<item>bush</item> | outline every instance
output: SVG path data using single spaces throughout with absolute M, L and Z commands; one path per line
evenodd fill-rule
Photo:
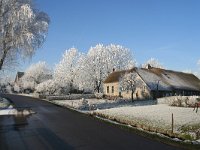
M 197 100 L 200 99 L 200 97 L 198 96 L 173 96 L 169 97 L 166 97 L 158 99 L 157 102 L 160 104 L 167 104 L 171 106 L 185 107 L 189 107 L 194 106 L 195 103 L 199 101 Z
M 81 107 L 83 107 L 80 109 L 88 109 L 89 105 L 88 101 L 86 99 L 82 98 L 82 103 Z
M 95 93 L 95 97 L 98 99 L 102 99 L 103 97 L 103 93 Z
M 19 86 L 15 84 L 13 88 L 14 92 L 15 92 L 19 93 L 21 89 L 20 88 Z

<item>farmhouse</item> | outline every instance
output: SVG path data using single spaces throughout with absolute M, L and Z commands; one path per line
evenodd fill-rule
M 104 84 L 104 93 L 106 96 L 113 97 L 121 97 L 129 99 L 131 98 L 131 91 L 123 89 L 122 83 L 121 81 L 124 75 L 130 73 L 136 73 L 138 78 L 141 82 L 140 86 L 136 87 L 136 89 L 134 93 L 134 99 L 140 99 L 155 98 L 168 96 L 179 95 L 185 96 L 194 95 L 200 95 L 200 81 L 196 76 L 192 74 L 163 69 L 151 67 L 152 66 L 148 66 L 148 68 L 134 68 L 129 70 L 115 71 L 114 71 L 105 79 Z
M 19 85 L 20 78 L 22 78 L 24 76 L 24 72 L 17 72 L 14 83 L 18 85 Z

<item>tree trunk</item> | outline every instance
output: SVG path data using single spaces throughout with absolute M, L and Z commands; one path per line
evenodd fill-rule
M 7 43 L 4 39 L 3 44 L 3 50 L 2 48 L 3 52 L 2 57 L 1 56 L 0 63 L 0 70 L 2 70 L 3 65 L 8 52 L 10 49 L 10 47 L 7 47 Z M 6 33 L 6 37 L 8 37 L 8 33 Z
M 101 86 L 97 85 L 97 90 L 98 94 L 100 91 L 100 87 Z
M 133 97 L 134 91 L 132 91 L 131 95 L 132 103 L 133 101 Z
M 8 49 L 4 49 L 3 52 L 2 58 L 0 60 L 0 69 L 1 71 L 6 57 L 7 55 Z
M 102 81 L 96 81 L 96 89 L 98 93 L 100 92 L 101 82 Z

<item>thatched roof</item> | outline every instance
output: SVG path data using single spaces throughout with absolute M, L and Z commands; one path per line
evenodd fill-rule
M 17 80 L 18 80 L 22 77 L 24 76 L 24 72 L 17 72 L 15 79 L 15 82 L 17 82 Z
M 156 90 L 158 84 L 159 91 L 160 90 L 166 91 L 177 90 L 185 90 L 200 91 L 200 81 L 195 75 L 187 73 L 180 72 L 169 70 L 162 69 L 158 68 L 153 68 L 153 67 L 149 69 L 141 68 L 136 68 L 129 70 L 117 71 L 110 74 L 104 82 L 105 83 L 119 82 L 120 77 L 122 77 L 125 73 L 134 71 L 138 74 L 151 90 Z
M 115 71 L 110 74 L 109 75 L 104 82 L 105 83 L 110 83 L 119 82 L 120 77 L 122 77 L 125 73 L 129 73 L 135 71 L 136 68 L 134 68 L 129 70 Z
M 21 78 L 24 74 L 24 72 L 17 72 L 18 79 L 19 78 Z
M 158 81 L 159 83 L 159 90 L 175 90 L 173 89 L 180 90 L 178 89 L 185 90 L 200 91 L 200 81 L 195 75 L 187 73 L 180 72 L 169 70 L 161 69 L 157 68 L 147 69 L 141 68 L 143 69 L 138 69 L 137 72 L 145 82 L 150 88 L 151 90 L 155 90 L 157 87 Z

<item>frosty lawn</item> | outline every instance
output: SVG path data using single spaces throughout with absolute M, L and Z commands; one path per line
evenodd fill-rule
M 199 139 L 200 123 L 200 112 L 196 113 L 197 112 L 194 112 L 192 108 L 175 107 L 171 107 L 164 104 L 159 104 L 161 105 L 139 106 L 135 107 L 131 106 L 127 106 L 123 107 L 100 110 L 97 110 L 93 112 L 94 114 L 108 118 L 112 120 L 114 120 L 134 126 L 136 126 L 147 130 L 154 131 L 170 135 L 172 135 L 171 132 L 172 114 L 173 112 L 174 120 L 174 132 L 173 136 L 177 136 L 182 138 L 185 139 Z M 184 132 L 183 134 L 181 133 Z
M 107 99 L 78 99 L 76 100 L 54 100 L 53 103 L 64 106 L 70 107 L 81 110 L 92 110 L 98 108 L 106 108 L 115 107 L 120 104 L 118 103 L 120 102 L 105 100 Z
M 154 100 L 143 100 L 145 101 L 139 100 L 141 101 L 136 101 L 133 103 L 132 104 L 131 100 L 123 100 L 121 99 L 113 101 L 105 99 L 97 99 L 93 98 L 95 99 L 84 99 L 66 100 L 53 100 L 52 102 L 59 105 L 64 106 L 70 107 L 84 111 L 87 110 L 105 109 L 111 108 L 115 108 L 125 106 L 134 106 L 147 105 L 151 105 L 156 103 L 156 101 Z

